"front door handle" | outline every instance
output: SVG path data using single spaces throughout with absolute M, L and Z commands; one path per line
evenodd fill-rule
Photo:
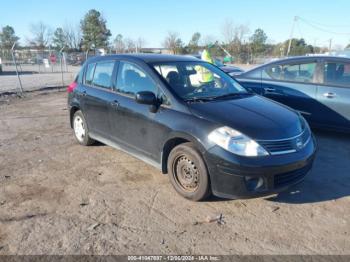
M 264 88 L 265 92 L 271 92 L 269 93 L 273 92 L 276 92 L 276 89 L 272 88 L 268 87 L 270 88 Z
M 327 98 L 335 98 L 336 96 L 336 94 L 331 92 L 326 92 L 328 93 L 324 93 L 323 96 Z

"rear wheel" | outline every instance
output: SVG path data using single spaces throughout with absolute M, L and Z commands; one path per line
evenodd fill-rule
M 89 134 L 84 116 L 80 110 L 78 111 L 76 111 L 73 117 L 73 125 L 74 133 L 75 137 L 80 144 L 86 146 L 91 145 L 96 141 L 89 137 Z
M 168 159 L 168 168 L 169 178 L 171 183 L 177 192 L 184 197 L 191 200 L 195 201 L 199 201 L 204 199 L 209 196 L 210 192 L 209 185 L 209 179 L 207 169 L 204 161 L 201 155 L 192 143 L 184 143 L 174 148 L 171 152 Z

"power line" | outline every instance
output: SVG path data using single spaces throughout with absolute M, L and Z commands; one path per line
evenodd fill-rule
M 350 28 L 350 24 L 348 25 L 334 25 L 321 23 L 311 20 L 300 17 L 297 17 L 302 20 L 303 20 L 312 24 L 314 24 L 324 27 L 343 27 Z
M 336 32 L 326 29 L 323 28 L 317 25 L 311 23 L 304 19 L 300 17 L 298 17 L 298 21 L 299 20 L 303 22 L 311 27 L 313 27 L 313 28 L 318 30 L 324 32 L 331 34 L 338 35 L 350 35 L 350 33 L 346 33 Z

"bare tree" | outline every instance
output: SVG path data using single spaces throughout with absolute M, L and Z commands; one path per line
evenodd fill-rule
M 124 41 L 126 50 L 127 53 L 131 53 L 135 52 L 136 46 L 136 44 L 134 40 L 130 38 L 126 38 Z
M 32 38 L 29 39 L 29 43 L 34 46 L 40 49 L 43 49 L 49 45 L 51 41 L 52 35 L 52 30 L 47 25 L 42 22 L 38 22 L 37 24 L 32 24 L 30 28 L 31 34 L 32 34 Z
M 66 40 L 66 44 L 70 49 L 79 50 L 80 50 L 81 44 L 82 35 L 81 32 L 80 25 L 73 25 L 68 23 L 64 26 L 63 30 L 65 35 Z
M 142 48 L 146 45 L 146 42 L 144 38 L 140 37 L 136 40 L 136 52 L 140 52 Z
M 203 36 L 201 41 L 201 45 L 205 47 L 211 44 L 214 44 L 216 41 L 216 37 L 212 35 L 207 35 Z
M 243 24 L 236 25 L 230 20 L 226 20 L 223 25 L 222 28 L 222 33 L 224 40 L 224 42 L 227 48 L 230 53 L 239 58 L 242 54 L 244 41 L 250 31 L 247 25 L 243 25 Z
M 222 33 L 224 41 L 227 44 L 233 43 L 235 39 L 236 35 L 235 28 L 233 21 L 226 19 L 222 27 Z
M 179 52 L 183 45 L 182 41 L 179 37 L 178 33 L 176 32 L 168 32 L 168 34 L 165 39 L 163 43 L 163 45 L 164 47 L 169 49 L 175 54 L 179 53 Z
M 125 51 L 125 44 L 123 38 L 124 37 L 120 34 L 118 34 L 115 39 L 114 41 L 114 45 L 115 47 L 116 53 L 124 53 Z

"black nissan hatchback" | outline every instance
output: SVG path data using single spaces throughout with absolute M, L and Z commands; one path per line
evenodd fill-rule
M 301 115 L 285 106 L 249 92 L 228 75 L 215 66 L 192 57 L 181 56 L 137 54 L 133 55 L 115 55 L 92 58 L 85 63 L 75 81 L 68 88 L 68 101 L 70 113 L 70 122 L 77 140 L 81 145 L 91 145 L 95 140 L 124 151 L 160 169 L 164 174 L 168 173 L 170 180 L 176 191 L 186 198 L 197 201 L 204 199 L 212 193 L 217 196 L 228 198 L 241 198 L 261 196 L 279 192 L 301 181 L 312 167 L 316 149 L 315 141 L 308 125 Z

